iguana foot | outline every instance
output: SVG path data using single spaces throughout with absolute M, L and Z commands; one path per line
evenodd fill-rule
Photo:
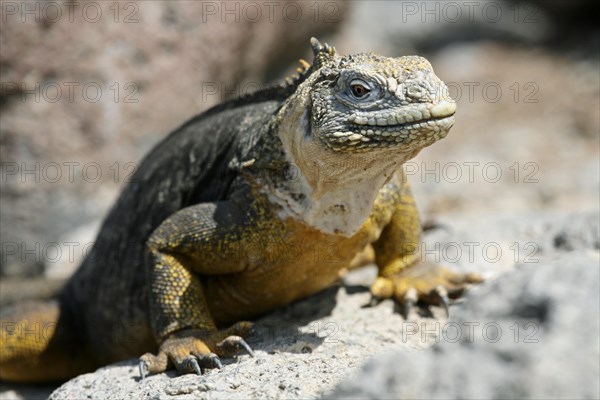
M 371 286 L 370 290 L 372 295 L 371 306 L 384 299 L 393 298 L 400 304 L 403 316 L 407 319 L 416 302 L 421 302 L 431 305 L 443 306 L 447 315 L 450 299 L 460 298 L 469 284 L 481 283 L 484 279 L 476 273 L 457 273 L 445 267 L 436 264 L 425 262 L 401 271 L 390 276 L 379 276 Z
M 231 327 L 224 330 L 208 333 L 199 329 L 185 329 L 174 333 L 165 340 L 160 347 L 158 355 L 147 353 L 140 357 L 139 369 L 142 380 L 149 374 L 163 372 L 173 366 L 180 374 L 195 373 L 199 375 L 204 374 L 205 369 L 222 368 L 222 364 L 219 356 L 226 357 L 231 357 L 243 350 L 253 357 L 253 351 L 243 338 L 252 335 L 254 331 L 254 324 L 250 322 L 239 322 Z

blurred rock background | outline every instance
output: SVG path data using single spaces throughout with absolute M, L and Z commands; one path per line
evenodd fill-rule
M 597 26 L 598 2 L 581 0 L 563 1 L 303 1 L 247 2 L 187 1 L 132 1 L 112 2 L 81 0 L 75 2 L 31 1 L 0 1 L 0 305 L 26 298 L 50 297 L 77 265 L 93 241 L 100 222 L 144 154 L 165 135 L 191 117 L 220 102 L 284 78 L 294 72 L 299 58 L 311 60 L 310 35 L 332 44 L 342 53 L 370 51 L 389 56 L 418 54 L 428 58 L 459 104 L 457 122 L 448 138 L 430 147 L 406 166 L 424 221 L 490 221 L 496 230 L 516 222 L 508 216 L 576 212 L 596 222 L 591 225 L 596 233 L 600 198 L 600 31 Z M 553 247 L 569 250 L 579 249 L 577 235 L 555 235 L 551 239 Z M 527 229 L 529 237 L 539 237 L 549 223 L 544 222 Z M 570 216 L 556 221 L 569 233 Z M 513 261 L 502 267 L 505 271 L 515 266 Z M 598 249 L 597 240 L 585 248 Z
M 313 35 L 333 43 L 341 53 L 371 51 L 390 56 L 418 54 L 428 57 L 459 103 L 458 122 L 448 138 L 425 151 L 407 167 L 425 220 L 447 212 L 487 213 L 544 208 L 597 209 L 599 186 L 599 102 L 598 32 L 591 17 L 598 9 L 594 2 L 401 2 L 232 2 L 128 2 L 114 3 L 87 1 L 72 3 L 32 1 L 2 3 L 0 71 L 2 85 L 0 94 L 1 222 L 0 275 L 7 278 L 37 277 L 66 278 L 94 239 L 99 223 L 143 155 L 160 139 L 187 119 L 217 103 L 279 80 L 294 71 L 299 57 L 311 59 L 308 38 Z

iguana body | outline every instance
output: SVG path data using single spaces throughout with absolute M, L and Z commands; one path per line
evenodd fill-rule
M 444 288 L 459 292 L 465 284 L 479 278 L 454 274 L 440 268 L 419 269 L 417 251 L 420 232 L 419 218 L 409 189 L 400 172 L 403 163 L 446 134 L 453 124 L 455 105 L 425 59 L 418 57 L 387 58 L 368 54 L 340 57 L 332 48 L 313 39 L 315 62 L 295 82 L 220 105 L 192 119 L 165 139 L 148 154 L 104 222 L 94 248 L 61 293 L 57 303 L 22 306 L 3 312 L 0 348 L 0 378 L 15 381 L 60 381 L 112 362 L 141 355 L 140 373 L 160 372 L 172 365 L 181 372 L 200 372 L 202 368 L 220 367 L 220 359 L 248 346 L 241 337 L 249 333 L 251 323 L 242 322 L 319 291 L 336 282 L 341 271 L 354 265 L 370 244 L 381 273 L 371 290 L 375 299 L 394 297 L 404 303 L 433 297 L 445 301 Z M 26 334 L 40 324 L 41 336 Z

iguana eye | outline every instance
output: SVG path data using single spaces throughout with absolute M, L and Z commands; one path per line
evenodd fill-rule
M 353 96 L 359 99 L 363 98 L 368 95 L 371 90 L 361 81 L 352 81 L 350 87 Z

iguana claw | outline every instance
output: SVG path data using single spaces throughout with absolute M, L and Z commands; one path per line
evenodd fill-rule
M 223 367 L 222 363 L 220 359 L 217 355 L 213 353 L 208 353 L 210 354 L 205 355 L 201 360 L 203 364 L 203 367 L 209 368 L 213 368 L 222 369 Z
M 140 360 L 139 364 L 138 364 L 140 376 L 141 376 L 141 380 L 144 380 L 146 376 L 149 372 L 147 363 L 145 361 L 141 360 Z
M 191 367 L 195 372 L 198 375 L 203 375 L 204 373 L 203 369 L 200 368 L 197 358 L 193 357 L 194 358 L 190 358 L 189 363 Z
M 254 357 L 254 353 L 248 344 L 242 339 L 239 344 L 241 348 L 243 348 L 247 353 L 249 355 L 252 357 Z
M 243 350 L 252 357 L 254 357 L 254 353 L 250 347 L 247 343 L 242 337 L 238 336 L 229 336 L 222 341 L 217 344 L 217 348 L 226 354 L 236 354 L 239 350 Z
M 440 303 L 444 309 L 447 317 L 448 315 L 449 317 L 449 299 L 447 290 L 444 286 L 440 285 L 438 285 L 433 289 L 431 293 L 433 296 L 438 298 Z

